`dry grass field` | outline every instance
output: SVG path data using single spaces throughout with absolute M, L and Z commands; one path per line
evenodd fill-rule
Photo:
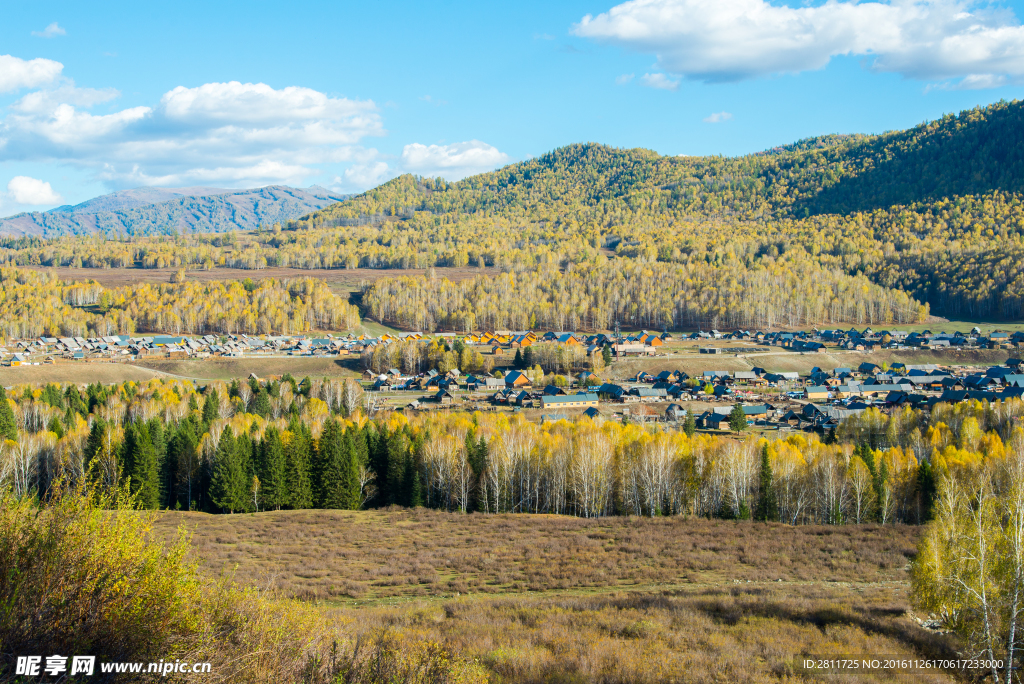
M 134 363 L 89 363 L 73 362 L 50 365 L 12 367 L 0 367 L 0 385 L 9 386 L 26 383 L 43 384 L 51 382 L 62 383 L 98 383 L 107 384 L 134 381 L 139 382 L 167 376 L 200 380 L 227 380 L 246 377 L 251 373 L 256 373 L 258 377 L 280 376 L 288 372 L 300 379 L 306 376 L 317 378 L 328 377 L 358 377 L 359 357 L 309 357 L 247 358 L 243 357 L 180 361 L 152 359 Z
M 573 683 L 594 682 L 612 684 L 739 682 L 958 682 L 951 673 L 905 674 L 885 672 L 837 676 L 805 675 L 799 669 L 805 656 L 868 655 L 940 658 L 955 657 L 955 646 L 948 638 L 922 628 L 905 615 L 905 603 L 898 592 L 879 587 L 819 586 L 783 587 L 745 585 L 655 592 L 617 592 L 601 595 L 548 595 L 489 598 L 462 597 L 442 602 L 411 602 L 394 606 L 333 609 L 330 614 L 366 633 L 388 632 L 444 644 L 449 652 L 482 666 L 488 681 L 521 684 Z
M 224 357 L 199 360 L 165 360 L 155 359 L 138 362 L 138 367 L 161 373 L 184 377 L 202 379 L 225 380 L 233 378 L 244 378 L 253 373 L 262 378 L 290 373 L 299 379 L 308 375 L 315 378 L 330 377 L 358 377 L 359 357 L 286 357 L 264 358 L 253 357 L 229 358 Z
M 226 380 L 255 373 L 260 377 L 278 376 L 289 373 L 296 377 L 357 377 L 361 369 L 359 357 L 346 357 L 218 358 L 186 361 L 150 359 L 130 364 L 78 363 L 0 368 L 0 385 L 7 386 L 24 383 L 72 382 L 79 383 L 113 383 L 127 380 L 142 381 L 166 375 L 203 380 Z M 782 352 L 741 356 L 681 353 L 673 347 L 674 355 L 645 358 L 628 358 L 617 362 L 600 374 L 604 379 L 625 380 L 642 370 L 655 374 L 662 371 L 680 369 L 695 377 L 706 370 L 748 370 L 756 366 L 773 372 L 796 371 L 806 376 L 815 365 L 827 370 L 841 366 L 855 367 L 865 361 L 880 364 L 884 362 L 929 363 L 986 366 L 1004 362 L 1013 353 L 1002 350 L 955 352 L 894 352 L 805 354 Z M 366 332 L 378 334 L 385 329 L 378 326 Z
M 63 363 L 65 364 L 12 367 L 0 367 L 0 385 L 7 387 L 22 383 L 43 384 L 52 382 L 59 383 L 95 383 L 108 384 L 124 382 L 128 380 L 142 382 L 161 375 L 159 372 L 132 364 L 96 363 Z
M 388 633 L 440 643 L 460 658 L 479 664 L 493 682 L 718 682 L 821 681 L 798 672 L 802 655 L 862 654 L 950 656 L 956 646 L 947 637 L 920 627 L 907 610 L 907 569 L 920 529 L 884 526 L 803 527 L 682 518 L 609 518 L 594 520 L 542 515 L 462 515 L 426 510 L 387 509 L 374 511 L 292 511 L 216 516 L 197 513 L 161 512 L 155 530 L 169 539 L 179 525 L 191 532 L 194 550 L 205 573 L 276 590 L 277 594 L 315 601 L 329 616 L 359 634 Z M 862 675 L 845 681 L 957 681 L 942 675 Z
M 681 369 L 692 376 L 707 370 L 740 371 L 760 367 L 772 372 L 798 372 L 805 376 L 816 366 L 826 370 L 842 367 L 855 367 L 865 362 L 878 364 L 900 362 L 914 364 L 932 363 L 946 365 L 989 366 L 1002 363 L 1017 352 L 996 350 L 930 351 L 925 350 L 905 351 L 849 352 L 831 351 L 824 353 L 802 353 L 779 351 L 768 353 L 701 355 L 687 346 L 672 345 L 665 348 L 674 355 L 643 358 L 628 358 L 613 364 L 610 373 L 604 373 L 619 379 L 632 376 L 641 370 L 655 374 L 663 370 Z
M 744 582 L 835 582 L 888 583 L 905 581 L 907 560 L 913 553 L 919 528 L 898 526 L 796 526 L 668 517 L 649 519 L 611 517 L 593 520 L 551 515 L 458 515 L 428 509 L 356 511 L 311 510 L 229 515 L 163 512 L 157 528 L 169 532 L 181 524 L 193 534 L 193 544 L 207 571 L 217 575 L 233 567 L 239 581 L 273 585 L 286 595 L 318 599 L 350 598 L 375 599 L 474 593 L 539 592 L 554 590 L 660 588 L 694 584 Z

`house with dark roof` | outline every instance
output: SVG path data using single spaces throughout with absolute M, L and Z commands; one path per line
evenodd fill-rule
M 677 421 L 685 419 L 687 413 L 686 409 L 679 404 L 672 403 L 665 410 L 666 420 Z

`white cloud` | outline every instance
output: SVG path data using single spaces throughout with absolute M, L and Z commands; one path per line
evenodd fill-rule
M 704 122 L 709 123 L 715 124 L 730 120 L 734 117 L 732 114 L 728 112 L 723 111 L 721 112 L 713 113 L 707 117 L 703 119 Z
M 829 0 L 822 5 L 794 8 L 758 0 L 630 0 L 596 16 L 586 15 L 572 30 L 574 34 L 657 56 L 660 69 L 698 81 L 723 82 L 824 68 L 833 57 L 842 55 L 863 56 L 873 71 L 898 73 L 909 78 L 931 81 L 948 81 L 944 87 L 985 88 L 1011 83 L 1024 83 L 1024 26 L 1008 11 L 993 11 L 977 0 L 900 0 L 861 2 L 854 0 Z
M 631 73 L 629 74 L 624 74 L 616 77 L 615 82 L 618 85 L 624 85 L 630 82 L 635 78 L 635 74 Z
M 0 55 L 0 93 L 13 91 L 23 88 L 37 87 L 53 81 L 59 76 L 63 68 L 61 63 L 51 60 L 40 58 L 29 60 L 24 60 L 8 55 Z
M 293 125 L 299 122 L 346 124 L 361 127 L 367 125 L 364 117 L 368 114 L 373 118 L 376 107 L 372 102 L 350 100 L 346 98 L 332 98 L 312 89 L 294 86 L 276 90 L 263 83 L 251 84 L 234 81 L 226 83 L 210 83 L 194 88 L 177 87 L 161 97 L 161 108 L 168 119 L 191 124 L 206 125 L 213 123 L 276 125 Z
M 93 171 L 95 177 L 113 186 L 215 184 L 227 187 L 244 187 L 273 183 L 300 184 L 320 171 L 314 165 L 352 161 L 365 163 L 377 154 L 360 146 L 364 137 L 384 135 L 382 120 L 373 101 L 330 97 L 317 91 L 300 87 L 273 88 L 265 84 L 211 83 L 194 88 L 178 87 L 166 93 L 155 106 L 136 106 L 105 114 L 92 114 L 89 107 L 116 98 L 117 90 L 78 89 L 70 82 L 57 88 L 29 93 L 11 106 L 7 117 L 0 124 L 0 161 L 45 161 L 67 163 Z
M 425 145 L 418 143 L 409 144 L 404 147 L 401 157 L 402 166 L 406 171 L 428 176 L 439 175 L 448 180 L 458 180 L 466 176 L 492 170 L 509 162 L 509 156 L 492 146 L 477 140 L 445 145 Z
M 47 26 L 42 32 L 34 31 L 30 32 L 33 36 L 45 38 L 52 38 L 58 36 L 62 36 L 66 35 L 66 30 L 59 26 L 57 22 L 53 22 Z
M 12 110 L 25 114 L 48 114 L 55 110 L 61 103 L 75 106 L 88 107 L 115 99 L 121 94 L 114 88 L 100 89 L 78 88 L 69 80 L 56 89 L 35 91 L 28 93 L 11 106 Z
M 640 79 L 642 84 L 648 87 L 673 91 L 678 89 L 680 81 L 671 79 L 664 74 L 660 73 L 646 73 Z
M 367 163 L 358 163 L 351 166 L 344 171 L 344 178 L 335 178 L 334 186 L 341 188 L 367 188 L 377 186 L 395 175 L 386 162 L 380 161 L 374 161 Z
M 7 186 L 8 196 L 16 203 L 24 205 L 52 205 L 62 203 L 62 198 L 58 193 L 54 192 L 49 182 L 46 182 L 26 176 L 16 176 L 10 180 Z

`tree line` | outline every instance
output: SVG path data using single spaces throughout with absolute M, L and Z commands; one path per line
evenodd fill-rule
M 363 302 L 373 319 L 419 330 L 453 330 L 466 332 L 485 329 L 607 330 L 619 325 L 647 329 L 682 329 L 736 327 L 768 329 L 823 324 L 894 324 L 912 323 L 926 319 L 929 309 L 901 291 L 881 288 L 864 277 L 848 276 L 802 264 L 748 269 L 737 263 L 680 265 L 616 260 L 564 269 L 548 267 L 529 272 L 484 276 L 457 282 L 425 276 L 378 279 L 364 294 Z
M 127 335 L 144 332 L 178 334 L 299 333 L 314 330 L 350 330 L 359 324 L 358 309 L 344 298 L 335 295 L 324 282 L 312 278 L 198 282 L 188 281 L 166 284 L 143 284 L 107 289 L 95 281 L 69 282 L 60 280 L 53 273 L 33 270 L 0 268 L 0 332 L 8 338 Z
M 538 425 L 513 414 L 445 413 L 364 415 L 361 389 L 353 382 L 284 378 L 279 380 L 212 383 L 201 389 L 186 381 L 154 381 L 139 385 L 18 387 L 0 402 L 0 483 L 22 496 L 44 495 L 55 480 L 87 477 L 109 488 L 128 481 L 144 506 L 230 512 L 304 508 L 349 508 L 396 505 L 497 513 L 549 513 L 593 517 L 616 514 L 761 518 L 793 523 L 923 522 L 932 515 L 937 476 L 1005 458 L 1024 449 L 1024 403 L 1014 400 L 996 404 L 972 402 L 929 414 L 908 410 L 889 416 L 870 410 L 823 438 L 801 433 L 771 440 L 752 436 L 741 438 L 695 432 L 692 420 L 677 428 L 581 418 Z

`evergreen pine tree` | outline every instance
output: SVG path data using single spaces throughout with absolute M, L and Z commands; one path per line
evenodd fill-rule
M 388 431 L 386 425 L 381 425 L 374 429 L 371 425 L 367 431 L 367 440 L 370 463 L 370 467 L 375 477 L 376 493 L 372 505 L 384 505 L 388 504 L 390 487 L 387 479 L 388 473 Z
M 107 423 L 101 418 L 96 418 L 93 422 L 86 444 L 83 456 L 86 470 L 103 448 L 106 437 L 107 429 Z
M 878 460 L 877 472 L 873 480 L 873 487 L 875 492 L 876 510 L 876 516 L 879 521 L 883 521 L 884 517 L 882 508 L 885 504 L 885 495 L 888 484 L 888 467 L 884 457 Z
M 404 500 L 403 505 L 411 507 L 419 507 L 423 506 L 423 485 L 420 470 L 417 466 L 417 462 L 413 453 L 407 453 L 406 457 L 405 470 Z
M 257 477 L 253 452 L 253 442 L 249 434 L 243 432 L 235 438 L 236 453 L 239 465 L 244 476 L 240 492 L 242 505 L 239 511 L 248 511 L 254 508 L 252 497 L 252 480 Z M 253 427 L 257 427 L 254 421 Z
M 146 423 L 150 440 L 156 453 L 158 461 L 162 461 L 165 456 L 167 451 L 166 434 L 163 421 L 158 417 L 154 417 Z
M 482 470 L 482 465 L 480 461 L 478 450 L 478 443 L 475 437 L 474 430 L 467 433 L 464 444 L 464 449 L 466 453 L 468 463 L 473 471 L 474 475 L 478 475 Z
M 272 409 L 269 395 L 265 388 L 260 387 L 258 393 L 257 391 L 251 412 L 254 414 L 266 419 L 270 416 Z M 261 488 L 263 485 L 261 482 Z
M 730 429 L 734 432 L 739 433 L 747 428 L 747 422 L 746 415 L 741 406 L 737 403 L 733 408 L 729 416 L 729 423 Z
M 118 458 L 122 473 L 122 477 L 128 478 L 132 477 L 134 469 L 134 460 L 138 447 L 137 443 L 138 439 L 136 425 L 133 421 L 125 427 L 122 444 L 120 446 L 120 453 Z M 138 483 L 132 479 L 129 483 L 129 489 L 132 494 L 136 493 L 138 488 Z
M 388 504 L 399 505 L 408 505 L 409 483 L 406 478 L 407 450 L 405 436 L 401 430 L 396 430 L 386 436 L 387 473 L 386 481 L 388 488 L 384 501 Z
M 862 442 L 855 451 L 855 454 L 859 456 L 865 464 L 870 474 L 872 485 L 872 489 L 875 495 L 874 499 L 875 507 L 867 512 L 866 516 L 869 520 L 877 517 L 877 504 L 879 500 L 879 482 L 874 452 L 867 442 Z
M 168 444 L 167 453 L 163 461 L 161 478 L 167 507 L 179 506 L 188 509 L 194 499 L 203 491 L 198 429 L 195 420 L 195 416 L 191 415 L 179 423 L 173 437 Z M 184 503 L 179 493 L 184 494 Z
M 77 422 L 78 414 L 69 405 L 66 409 L 62 418 L 62 424 L 66 432 L 75 428 Z
M 513 362 L 513 367 L 518 370 L 525 368 L 524 361 L 521 349 L 517 349 Z
M 65 434 L 65 429 L 62 421 L 55 414 L 51 419 L 47 427 L 47 431 L 54 433 L 58 440 L 63 438 Z
M 307 427 L 296 419 L 292 421 L 289 427 L 292 437 L 286 450 L 288 499 L 289 506 L 294 509 L 304 509 L 313 507 L 313 499 L 310 468 L 310 439 Z
M 328 466 L 328 454 L 330 450 L 330 443 L 333 433 L 332 421 L 328 421 L 324 426 L 320 436 L 312 447 L 311 456 L 311 484 L 313 508 L 322 508 L 326 497 L 325 485 L 324 485 L 326 473 Z
M 683 428 L 684 433 L 689 437 L 692 437 L 695 433 L 697 428 L 694 416 L 693 415 L 692 410 L 688 410 L 684 423 Z
M 237 456 L 236 443 L 230 427 L 225 427 L 221 435 L 215 457 L 210 485 L 210 498 L 214 505 L 221 509 L 225 509 L 232 513 L 246 509 L 246 503 L 244 498 L 247 484 L 247 479 Z
M 353 427 L 353 441 L 358 465 L 364 467 L 369 468 L 369 447 L 368 443 L 369 425 L 363 428 Z
M 160 475 L 157 454 L 151 442 L 146 424 L 130 423 L 132 437 L 129 475 L 131 479 L 131 490 L 137 494 L 140 507 L 147 509 L 155 509 L 160 507 Z M 126 446 L 128 442 L 128 436 L 126 432 Z
M 318 446 L 319 481 L 318 486 L 318 508 L 344 509 L 349 507 L 349 492 L 347 485 L 346 470 L 348 456 L 345 441 L 340 427 L 336 421 L 330 419 L 323 429 Z
M 287 479 L 283 446 L 280 433 L 275 426 L 269 426 L 266 430 L 259 451 L 260 455 L 257 473 L 260 481 L 260 502 L 264 510 L 278 510 L 288 502 Z
M 925 460 L 919 465 L 917 477 L 918 509 L 919 523 L 924 523 L 929 521 L 933 518 L 934 510 L 934 501 L 936 493 L 936 488 L 934 472 L 930 461 Z
M 345 432 L 344 440 L 345 444 L 344 454 L 346 463 L 343 463 L 347 494 L 347 508 L 351 510 L 358 510 L 361 506 L 361 492 L 359 476 L 360 458 L 353 435 L 354 428 Z
M 13 410 L 7 398 L 6 392 L 2 386 L 0 386 L 0 438 L 15 440 L 17 439 L 17 425 Z
M 69 385 L 65 391 L 65 397 L 68 408 L 84 417 L 89 414 L 89 408 L 78 389 L 73 385 Z
M 204 401 L 202 415 L 202 420 L 205 425 L 210 425 L 219 415 L 219 397 L 216 389 L 211 388 Z
M 875 460 L 873 451 L 867 442 L 861 442 L 858 448 L 855 452 L 864 462 L 873 478 L 875 475 Z
M 534 365 L 534 360 L 535 354 L 532 346 L 527 346 L 524 353 L 522 358 L 523 362 L 523 368 L 529 368 Z
M 605 367 L 609 366 L 612 361 L 612 351 L 610 345 L 605 344 L 602 350 L 602 359 Z
M 766 521 L 778 521 L 778 509 L 774 486 L 773 474 L 770 462 L 768 445 L 764 444 L 762 448 L 759 478 L 759 496 L 755 516 L 755 520 Z

